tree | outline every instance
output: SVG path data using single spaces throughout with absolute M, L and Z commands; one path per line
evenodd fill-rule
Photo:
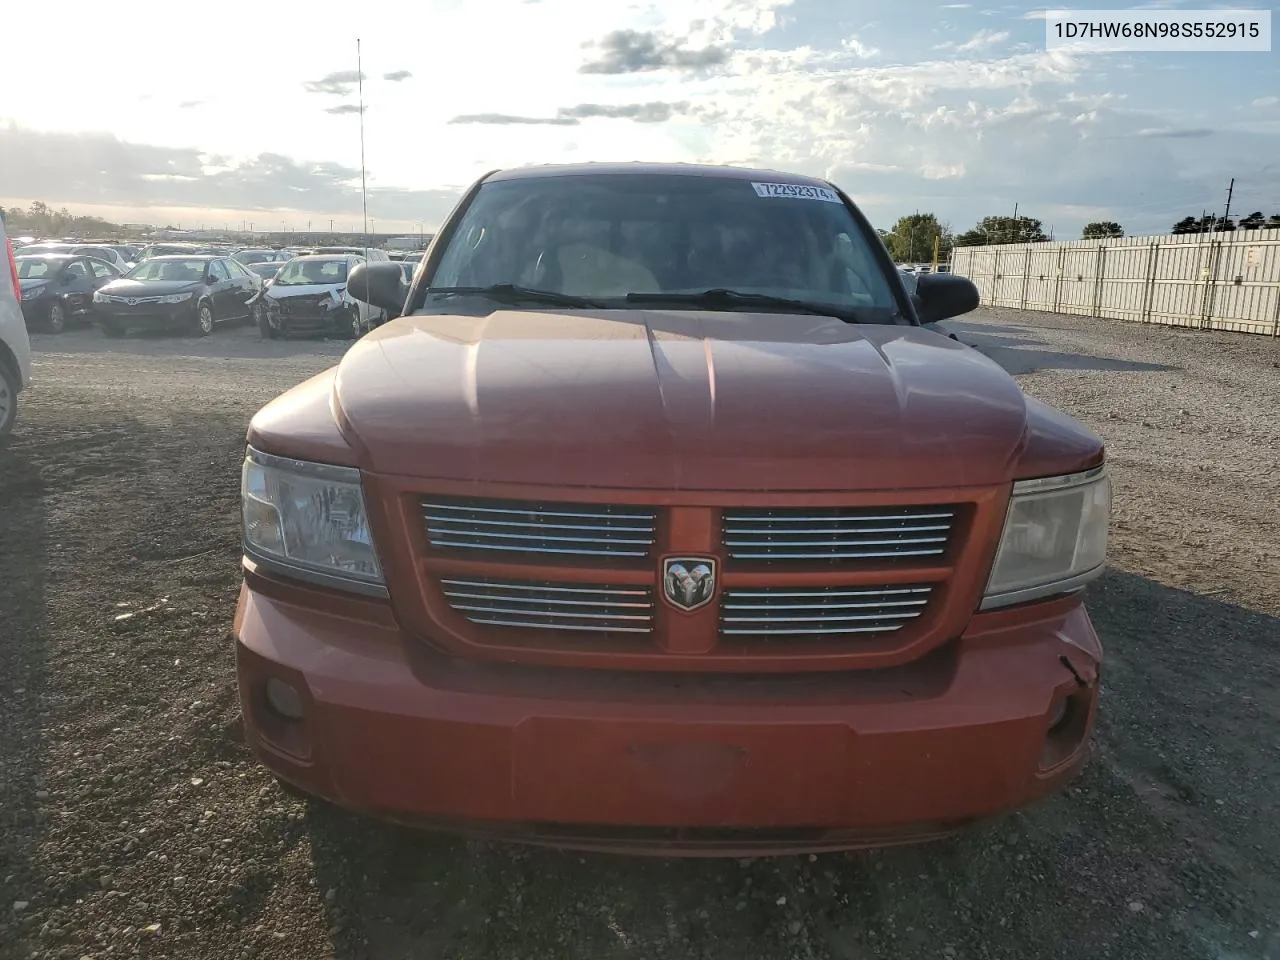
M 1119 238 L 1125 235 L 1123 228 L 1117 221 L 1095 221 L 1085 225 L 1082 234 L 1082 239 Z
M 1244 230 L 1255 230 L 1264 228 L 1266 223 L 1266 219 L 1261 211 L 1256 211 L 1241 219 L 1239 223 L 1239 229 Z
M 1280 213 L 1274 213 L 1268 219 L 1266 225 L 1268 229 L 1280 228 Z
M 952 245 L 951 233 L 948 226 L 939 222 L 933 213 L 915 213 L 899 218 L 884 238 L 887 248 L 896 262 L 916 262 L 932 259 L 935 238 L 939 241 L 939 259 L 944 262 L 949 259 Z
M 1199 227 L 1197 218 L 1193 216 L 1186 216 L 1174 224 L 1170 233 L 1177 235 L 1186 234 L 1190 234 L 1199 232 Z
M 1212 228 L 1214 232 L 1230 232 L 1236 230 L 1236 225 L 1231 219 L 1224 217 L 1219 217 L 1214 219 Z
M 971 229 L 955 237 L 954 242 L 957 246 L 1043 242 L 1049 240 L 1043 231 L 1041 220 L 1025 217 L 988 216 L 983 218 Z

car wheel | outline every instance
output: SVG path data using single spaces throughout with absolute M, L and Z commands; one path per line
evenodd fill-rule
M 13 428 L 17 413 L 17 405 L 18 387 L 16 374 L 7 363 L 0 361 L 0 443 L 8 438 Z
M 66 322 L 66 315 L 64 306 L 61 302 L 55 301 L 49 305 L 46 321 L 46 328 L 49 333 L 56 334 L 60 334 L 65 330 Z
M 104 335 L 110 338 L 119 338 L 123 336 L 126 331 L 124 326 L 114 319 L 108 319 L 101 322 L 101 328 Z
M 209 336 L 213 332 L 214 324 L 214 317 L 211 305 L 207 302 L 201 302 L 198 306 L 195 321 L 195 328 L 194 332 L 201 337 Z

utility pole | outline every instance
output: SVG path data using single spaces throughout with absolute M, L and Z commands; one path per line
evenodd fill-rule
M 363 114 L 364 109 L 363 98 L 361 42 L 357 37 L 357 78 L 359 101 L 358 107 L 360 142 L 362 206 L 364 234 L 364 243 L 366 255 L 370 244 L 367 202 L 367 192 L 364 125 Z
M 1227 194 L 1227 199 L 1224 214 L 1224 221 L 1228 220 L 1234 185 L 1235 178 L 1233 177 L 1230 181 L 1229 188 Z

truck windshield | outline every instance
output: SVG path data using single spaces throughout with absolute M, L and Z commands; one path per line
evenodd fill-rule
M 856 312 L 863 321 L 892 323 L 898 307 L 862 229 L 834 192 L 807 185 L 752 182 L 748 179 L 668 174 L 585 174 L 491 181 L 482 185 L 449 239 L 429 288 L 477 289 L 507 285 L 627 305 L 628 294 L 673 295 L 638 297 L 662 309 L 743 309 L 744 300 L 721 296 L 710 300 L 695 295 L 708 291 L 782 298 Z

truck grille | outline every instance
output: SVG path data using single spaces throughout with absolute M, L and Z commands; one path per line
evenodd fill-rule
M 775 635 L 782 638 L 790 636 L 823 636 L 888 633 L 899 629 L 921 616 L 929 601 L 933 586 L 927 584 L 873 587 L 768 588 L 733 589 L 725 592 L 721 606 L 720 633 L 724 636 Z
M 611 633 L 650 633 L 653 628 L 653 591 L 642 587 L 483 579 L 442 579 L 441 587 L 452 608 L 473 623 L 490 626 Z
M 836 561 L 936 557 L 946 552 L 956 512 L 951 506 L 911 506 L 879 508 L 807 508 L 783 510 L 753 509 L 727 509 L 723 516 L 723 541 L 729 559 L 744 561 Z
M 647 558 L 655 540 L 655 512 L 651 509 L 607 505 L 449 499 L 434 499 L 423 502 L 422 511 L 429 543 L 433 549 L 496 552 L 512 554 L 614 558 Z

